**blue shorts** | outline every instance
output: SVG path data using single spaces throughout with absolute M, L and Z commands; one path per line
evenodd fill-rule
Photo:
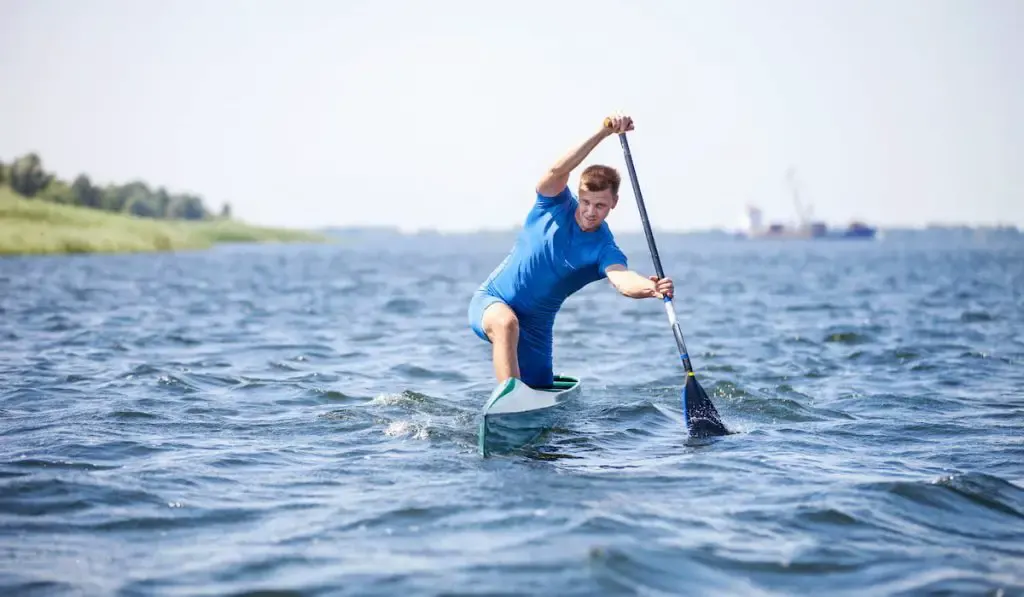
M 552 347 L 553 343 L 551 321 L 539 321 L 516 313 L 519 320 L 519 335 L 517 353 L 521 379 L 527 385 L 535 387 L 551 386 L 553 382 Z M 485 308 L 496 302 L 506 304 L 503 300 L 482 290 L 477 290 L 470 301 L 468 309 L 469 326 L 480 339 L 490 342 L 482 326 L 482 319 Z

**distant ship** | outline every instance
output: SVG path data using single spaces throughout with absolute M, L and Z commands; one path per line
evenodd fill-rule
M 795 171 L 792 167 L 786 173 L 799 221 L 795 227 L 776 222 L 764 226 L 762 211 L 757 206 L 747 206 L 745 230 L 738 234 L 742 237 L 752 238 L 805 239 L 874 239 L 877 234 L 877 228 L 860 221 L 853 221 L 844 229 L 830 229 L 825 222 L 812 220 L 812 207 L 803 207 L 795 178 Z
M 766 226 L 762 224 L 762 213 L 760 209 L 754 206 L 747 206 L 747 225 L 745 230 L 739 235 L 751 238 L 790 238 L 813 239 L 874 239 L 877 234 L 877 228 L 860 221 L 853 221 L 844 229 L 830 229 L 826 223 L 819 221 L 811 221 L 801 220 L 800 224 L 792 226 L 774 222 Z

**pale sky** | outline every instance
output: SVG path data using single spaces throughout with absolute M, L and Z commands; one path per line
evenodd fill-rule
M 0 161 L 37 150 L 48 168 L 69 179 L 83 171 L 100 183 L 139 180 L 200 194 L 214 210 L 228 200 L 239 218 L 256 223 L 306 227 L 375 224 L 454 230 L 516 227 L 533 200 L 534 185 L 545 167 L 596 129 L 606 114 L 620 109 L 636 119 L 630 143 L 651 221 L 658 229 L 736 228 L 747 203 L 759 204 L 771 220 L 796 218 L 783 176 L 794 165 L 816 216 L 838 226 L 856 217 L 881 226 L 919 226 L 928 223 L 1024 223 L 1024 0 L 706 0 L 575 0 L 460 1 L 360 0 L 0 0 Z M 640 225 L 617 138 L 611 137 L 584 162 L 620 166 L 624 179 L 621 202 L 608 221 L 614 230 L 638 230 Z

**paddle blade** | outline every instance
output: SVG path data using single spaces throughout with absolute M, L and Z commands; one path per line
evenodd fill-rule
M 691 436 L 700 438 L 725 435 L 729 433 L 722 422 L 716 409 L 704 390 L 697 381 L 695 375 L 689 374 L 686 379 L 686 383 L 682 393 L 682 404 L 687 427 Z

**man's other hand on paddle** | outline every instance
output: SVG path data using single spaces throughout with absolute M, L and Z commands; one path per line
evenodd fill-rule
M 664 278 L 659 280 L 658 277 L 653 275 L 648 277 L 654 284 L 654 297 L 661 299 L 666 297 L 673 298 L 674 289 L 674 285 L 671 278 Z

